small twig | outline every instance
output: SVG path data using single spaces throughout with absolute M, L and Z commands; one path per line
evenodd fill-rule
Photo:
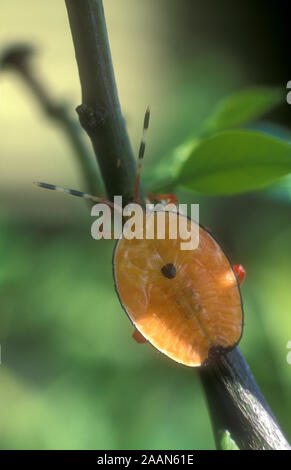
M 32 46 L 24 44 L 15 44 L 6 49 L 1 56 L 1 68 L 15 71 L 24 81 L 36 99 L 45 115 L 50 119 L 56 122 L 68 139 L 76 156 L 88 190 L 94 194 L 100 195 L 104 189 L 100 179 L 97 165 L 91 153 L 84 142 L 78 122 L 73 119 L 66 104 L 57 102 L 52 98 L 39 78 L 33 66 L 32 59 L 34 54 L 34 50 Z

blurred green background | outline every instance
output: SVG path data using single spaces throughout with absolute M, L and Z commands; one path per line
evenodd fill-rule
M 111 262 L 114 243 L 110 241 L 94 241 L 90 235 L 91 218 L 84 201 L 40 190 L 32 186 L 32 181 L 41 180 L 84 190 L 78 167 L 69 145 L 58 128 L 46 119 L 25 86 L 14 73 L 3 72 L 1 76 L 0 129 L 1 166 L 0 179 L 0 296 L 1 300 L 0 333 L 2 363 L 0 369 L 0 448 L 5 449 L 193 449 L 214 449 L 214 440 L 203 395 L 195 371 L 174 364 L 147 345 L 137 345 L 131 338 L 132 328 L 117 300 L 113 286 Z M 145 106 L 150 103 L 153 111 L 144 170 L 149 174 L 159 159 L 181 143 L 196 129 L 221 97 L 244 86 L 261 84 L 285 86 L 291 77 L 287 43 L 287 16 L 282 2 L 239 1 L 165 0 L 105 0 L 104 4 L 121 103 L 134 149 L 138 148 Z M 288 177 L 281 184 L 265 190 L 234 197 L 206 197 L 178 191 L 180 202 L 200 202 L 200 222 L 210 227 L 234 263 L 242 263 L 247 270 L 247 279 L 242 289 L 245 311 L 245 328 L 241 347 L 257 380 L 287 436 L 291 440 L 291 366 L 287 362 L 287 342 L 291 339 L 290 290 L 291 185 Z M 1 0 L 0 46 L 2 50 L 13 42 L 32 42 L 40 52 L 36 60 L 39 75 L 54 97 L 68 101 L 72 110 L 80 101 L 80 88 L 64 2 L 59 0 L 47 2 Z M 288 129 L 291 109 L 286 103 L 265 119 Z

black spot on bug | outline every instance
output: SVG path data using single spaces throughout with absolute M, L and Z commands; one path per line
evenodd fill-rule
M 176 270 L 175 266 L 171 263 L 164 265 L 161 269 L 162 274 L 167 278 L 169 279 L 173 279 L 176 275 Z

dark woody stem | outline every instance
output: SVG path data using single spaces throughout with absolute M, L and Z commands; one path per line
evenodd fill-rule
M 111 201 L 114 195 L 122 195 L 124 205 L 133 201 L 134 184 L 136 172 L 136 165 L 120 106 L 115 80 L 103 8 L 102 1 L 98 0 L 66 0 L 66 4 L 69 18 L 79 72 L 82 94 L 82 103 L 77 109 L 81 124 L 88 134 L 90 138 L 98 161 L 108 197 Z
M 208 365 L 199 369 L 199 374 L 205 393 L 211 417 L 217 448 L 223 448 L 224 443 L 223 436 L 227 431 L 240 449 L 274 449 L 291 449 L 262 394 L 239 348 L 235 347 L 232 351 L 227 352 L 220 349 L 213 349 Z

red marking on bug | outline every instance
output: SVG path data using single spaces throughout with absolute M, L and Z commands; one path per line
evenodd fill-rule
M 241 264 L 236 264 L 238 265 L 233 265 L 233 269 L 237 277 L 238 281 L 240 285 L 242 284 L 244 280 L 246 275 L 246 271 L 245 270 Z
M 133 333 L 132 336 L 135 341 L 140 344 L 144 343 L 148 342 L 147 341 L 141 333 L 135 328 Z
M 178 199 L 176 195 L 171 193 L 167 194 L 163 194 L 155 195 L 151 193 L 149 193 L 148 196 L 151 200 L 158 200 L 162 201 L 164 200 L 168 202 L 169 204 L 173 204 L 177 205 L 178 203 Z

